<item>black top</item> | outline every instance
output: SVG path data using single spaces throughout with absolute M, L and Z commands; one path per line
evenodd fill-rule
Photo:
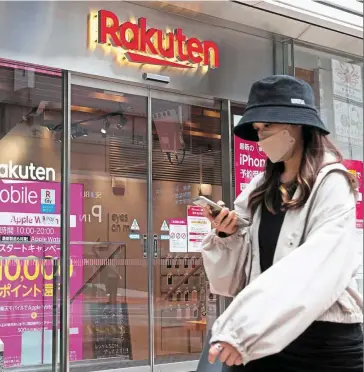
M 286 212 L 281 209 L 282 199 L 282 194 L 277 186 L 274 203 L 275 214 L 271 213 L 266 207 L 265 203 L 262 203 L 261 220 L 258 233 L 259 239 L 260 259 L 261 273 L 268 269 L 272 266 L 277 243 Z M 291 197 L 292 196 L 296 188 L 295 186 L 291 186 L 288 191 Z
M 239 372 L 303 372 L 363 372 L 363 332 L 360 324 L 351 324 L 316 321 L 309 326 L 297 339 L 292 342 L 282 351 L 276 354 L 252 361 L 242 368 L 237 367 L 234 371 Z

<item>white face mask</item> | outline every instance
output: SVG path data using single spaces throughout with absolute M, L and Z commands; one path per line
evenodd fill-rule
M 260 146 L 271 161 L 273 163 L 284 161 L 289 159 L 292 155 L 294 146 L 296 141 L 290 134 L 288 130 L 284 129 L 258 142 L 259 146 Z

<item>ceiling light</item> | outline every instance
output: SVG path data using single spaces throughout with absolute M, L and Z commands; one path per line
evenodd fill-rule
M 79 125 L 73 125 L 71 129 L 71 138 L 74 139 L 78 137 L 83 137 L 88 135 L 88 133 L 87 129 Z
M 111 95 L 117 95 L 123 97 L 124 95 L 124 93 L 111 91 L 105 90 L 104 89 L 104 94 Z
M 56 126 L 53 124 L 45 124 L 41 126 L 45 128 L 49 131 L 51 131 L 55 130 Z
M 108 119 L 109 118 L 105 118 L 104 123 L 104 127 L 100 130 L 102 134 L 106 134 L 108 129 L 109 129 L 110 125 L 110 123 Z
M 220 112 L 211 110 L 205 110 L 207 109 L 203 110 L 203 115 L 207 117 L 216 118 L 220 118 Z
M 124 114 L 120 114 L 119 122 L 117 124 L 117 129 L 122 129 L 127 122 L 127 119 L 122 115 Z

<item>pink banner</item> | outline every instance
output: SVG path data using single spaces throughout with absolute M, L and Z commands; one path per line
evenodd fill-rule
M 8 180 L 0 180 L 0 254 L 1 258 L 0 263 L 0 338 L 4 344 L 5 368 L 21 365 L 51 363 L 53 317 L 52 312 L 53 280 L 53 269 L 51 261 L 46 261 L 47 257 L 60 258 L 60 229 L 61 187 L 59 183 L 51 182 L 39 182 Z M 70 360 L 82 360 L 83 321 L 82 316 L 82 296 L 75 298 L 70 310 Z M 83 185 L 71 184 L 71 215 L 70 219 L 71 231 L 71 241 L 83 242 Z M 83 245 L 71 245 L 71 266 L 70 293 L 71 297 L 83 286 L 83 268 L 80 263 L 83 256 Z M 11 257 L 15 260 L 4 260 Z
M 363 204 L 362 200 L 363 190 L 363 178 L 362 180 L 363 172 L 363 162 L 358 160 L 344 160 L 344 164 L 349 171 L 356 176 L 359 182 L 359 199 L 358 197 L 356 216 L 357 220 L 356 225 L 357 223 L 357 228 L 362 229 L 363 229 Z
M 234 144 L 235 166 L 235 186 L 236 198 L 250 182 L 254 176 L 264 171 L 265 165 L 266 156 L 257 143 L 253 142 L 245 141 L 234 135 Z

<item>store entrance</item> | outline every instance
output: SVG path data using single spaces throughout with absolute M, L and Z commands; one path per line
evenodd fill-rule
M 221 180 L 221 126 L 220 103 L 212 100 L 199 99 L 153 91 L 151 102 L 153 137 L 153 182 L 153 229 L 156 249 L 155 253 L 156 261 L 154 272 L 154 340 L 156 363 L 161 363 L 199 359 L 208 326 L 208 316 L 214 316 L 216 305 L 216 298 L 210 295 L 201 260 L 201 240 L 210 230 L 211 226 L 202 215 L 201 210 L 192 206 L 192 199 L 201 194 L 217 201 L 222 199 Z
M 210 228 L 197 210 L 191 207 L 193 197 L 203 194 L 215 200 L 221 199 L 221 142 L 220 103 L 213 100 L 190 97 L 82 77 L 74 76 L 72 80 L 71 105 L 72 138 L 71 147 L 71 181 L 83 188 L 83 231 L 77 242 L 71 242 L 71 257 L 82 265 L 81 273 L 71 286 L 71 328 L 80 325 L 78 335 L 70 335 L 70 356 L 82 338 L 82 359 L 98 364 L 96 360 L 117 360 L 117 366 L 149 365 L 152 356 L 156 362 L 195 360 L 202 349 L 207 327 L 207 306 L 213 311 L 216 299 L 208 295 L 208 287 L 201 264 L 200 241 Z M 152 158 L 152 198 L 147 200 L 148 180 L 147 163 Z M 154 251 L 153 275 L 148 277 L 147 249 Z M 148 310 L 148 283 L 152 285 L 154 317 Z M 152 146 L 148 146 L 148 124 L 152 131 Z M 148 227 L 153 227 L 152 241 L 147 239 Z M 148 202 L 153 207 L 148 226 Z M 151 346 L 150 333 L 153 329 L 154 341 Z

